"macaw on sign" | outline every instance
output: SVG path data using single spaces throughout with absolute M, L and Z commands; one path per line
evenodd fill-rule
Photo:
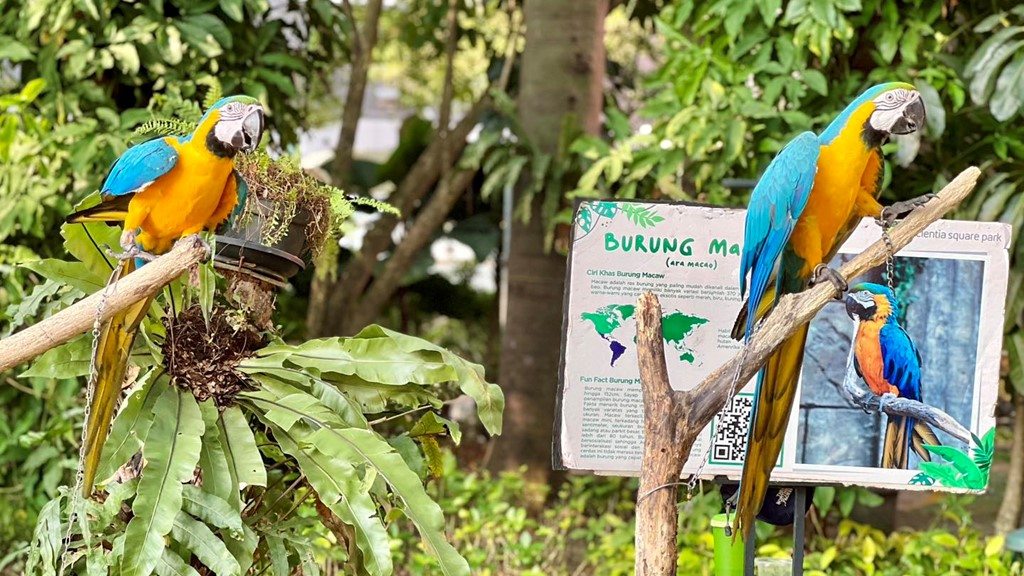
M 863 283 L 853 287 L 846 298 L 846 309 L 851 318 L 859 320 L 854 346 L 855 368 L 873 393 L 881 398 L 885 393 L 921 402 L 921 359 L 918 351 L 909 335 L 898 322 L 898 306 L 895 296 L 888 287 L 872 283 Z M 938 438 L 927 424 L 905 416 L 889 416 L 883 443 L 881 467 L 907 469 L 909 465 L 909 453 L 911 449 L 924 461 L 930 461 L 930 454 L 923 446 L 940 446 Z
M 70 223 L 101 222 L 123 222 L 122 246 L 126 252 L 118 270 L 122 276 L 133 271 L 147 259 L 170 250 L 176 240 L 206 230 L 213 230 L 230 216 L 246 192 L 244 180 L 234 169 L 233 158 L 239 151 L 250 152 L 258 147 L 264 128 L 264 110 L 255 98 L 240 95 L 222 98 L 208 110 L 191 136 L 157 138 L 130 148 L 113 165 L 103 185 L 100 204 L 71 214 L 65 220 Z M 128 360 L 138 327 L 150 306 L 151 298 L 135 304 L 107 320 L 101 328 L 95 350 L 96 382 L 91 401 L 85 441 L 83 494 L 88 497 L 91 493 L 102 449 L 124 380 Z
M 884 210 L 878 201 L 883 173 L 881 146 L 891 134 L 909 134 L 924 126 L 925 108 L 919 92 L 908 83 L 885 83 L 868 89 L 848 106 L 819 136 L 808 131 L 796 137 L 774 158 L 753 191 L 747 213 L 740 276 L 741 295 L 746 294 L 749 273 L 749 297 L 734 326 L 733 336 L 748 341 L 758 319 L 770 312 L 779 295 L 803 291 L 814 281 L 828 279 L 843 291 L 846 283 L 837 273 L 825 267 L 861 219 L 866 216 L 892 219 L 926 201 L 931 195 L 894 205 Z M 772 469 L 779 455 L 796 390 L 808 328 L 806 324 L 782 344 L 759 373 L 734 526 L 745 538 L 761 505 Z M 774 277 L 774 291 L 767 290 Z

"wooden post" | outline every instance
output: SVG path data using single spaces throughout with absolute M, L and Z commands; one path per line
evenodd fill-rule
M 748 382 L 789 335 L 812 319 L 837 293 L 831 283 L 822 283 L 798 294 L 785 295 L 749 342 L 745 361 L 741 367 L 742 351 L 711 373 L 698 386 L 686 391 L 673 391 L 669 383 L 661 334 L 661 308 L 656 296 L 648 291 L 639 297 L 637 307 L 637 343 L 643 395 L 645 440 L 637 505 L 636 551 L 635 572 L 641 576 L 667 576 L 676 574 L 677 483 L 683 466 L 697 435 L 723 407 L 738 369 L 740 383 Z M 890 231 L 892 250 L 900 250 L 929 225 L 957 206 L 974 188 L 981 173 L 977 167 L 970 167 L 957 176 L 933 199 L 913 212 Z M 884 240 L 880 239 L 840 268 L 843 278 L 852 279 L 884 263 L 888 250 Z

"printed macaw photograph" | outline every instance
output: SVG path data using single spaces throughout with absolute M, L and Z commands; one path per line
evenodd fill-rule
M 891 284 L 884 265 L 852 280 L 842 300 L 827 305 L 811 322 L 803 364 L 796 463 L 803 464 L 913 470 L 919 471 L 911 483 L 981 490 L 985 485 L 983 470 L 992 461 L 984 447 L 991 439 L 974 438 L 970 429 L 977 400 L 976 387 L 984 260 L 896 256 L 892 262 Z M 832 264 L 839 265 L 851 257 L 843 253 Z

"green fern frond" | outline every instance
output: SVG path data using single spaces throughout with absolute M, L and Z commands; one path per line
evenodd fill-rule
M 221 84 L 217 78 L 212 76 L 206 76 L 196 81 L 197 84 L 204 85 L 209 88 L 204 98 L 202 106 L 204 110 L 207 110 L 223 97 L 223 89 Z
M 346 198 L 350 203 L 369 207 L 379 212 L 396 216 L 400 216 L 401 214 L 397 207 L 385 202 L 369 197 L 358 196 Z
M 184 136 L 192 133 L 195 129 L 197 123 L 174 119 L 154 119 L 144 123 L 136 128 L 133 133 L 133 137 L 138 137 L 154 135 L 157 136 Z

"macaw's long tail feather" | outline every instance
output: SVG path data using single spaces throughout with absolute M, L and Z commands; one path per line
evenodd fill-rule
M 927 423 L 915 420 L 912 439 L 912 447 L 915 453 L 920 457 L 922 461 L 931 462 L 931 453 L 923 447 L 926 446 L 941 446 L 941 443 L 935 433 Z
M 138 302 L 112 317 L 101 326 L 94 354 L 95 376 L 87 420 L 83 452 L 83 494 L 86 498 L 91 494 L 102 451 L 116 407 L 119 401 L 130 354 L 139 325 L 146 315 L 153 297 Z M 132 260 L 125 260 L 121 265 L 121 276 L 135 270 L 135 265 Z
M 735 321 L 731 333 L 731 337 L 735 340 L 739 341 L 744 339 L 746 330 L 748 301 L 744 300 L 743 304 Z M 775 303 L 775 291 L 774 287 L 769 286 L 764 295 L 758 308 L 757 315 L 757 321 L 760 321 L 773 307 Z
M 904 416 L 889 416 L 883 441 L 882 468 L 894 468 L 905 469 L 909 468 L 909 454 L 911 449 L 925 462 L 931 461 L 930 453 L 924 448 L 925 445 L 936 446 L 941 444 L 935 433 L 926 423 Z
M 105 200 L 98 205 L 75 212 L 66 217 L 65 221 L 69 223 L 102 222 L 109 223 L 116 223 L 123 222 L 127 216 L 128 212 L 128 208 L 132 195 L 126 195 L 122 196 L 113 196 Z
M 760 510 L 772 470 L 780 453 L 796 391 L 808 327 L 804 325 L 782 344 L 759 375 L 751 427 L 747 442 L 746 455 L 740 483 L 736 518 L 733 527 L 745 539 L 748 535 L 756 515 Z
M 911 429 L 914 420 L 904 416 L 889 416 L 883 441 L 883 445 L 881 467 L 886 468 L 907 469 L 909 461 L 909 453 Z

